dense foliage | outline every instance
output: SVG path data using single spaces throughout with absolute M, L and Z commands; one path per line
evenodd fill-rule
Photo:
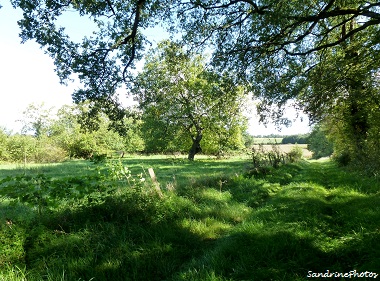
M 187 54 L 181 45 L 169 41 L 165 41 L 158 44 L 158 49 L 148 54 L 143 71 L 137 75 L 136 81 L 133 93 L 143 113 L 142 118 L 144 122 L 143 129 L 143 136 L 149 150 L 157 151 L 176 150 L 184 150 L 189 151 L 188 160 L 194 160 L 194 155 L 202 151 L 204 146 L 207 152 L 213 152 L 219 154 L 227 150 L 243 148 L 241 133 L 246 129 L 246 119 L 242 114 L 244 107 L 244 88 L 236 84 L 231 77 L 219 75 L 207 69 L 204 57 Z
M 308 149 L 313 152 L 312 158 L 316 159 L 320 159 L 318 158 L 324 157 L 331 156 L 333 152 L 333 143 L 327 138 L 326 133 L 324 128 L 320 126 L 315 126 L 310 134 L 309 138 L 308 139 Z
M 81 126 L 80 121 L 81 112 L 89 109 L 85 103 L 77 106 L 62 106 L 55 115 L 51 110 L 45 109 L 43 105 L 30 105 L 25 112 L 24 117 L 21 121 L 23 122 L 23 134 L 12 134 L 3 129 L 0 130 L 0 161 L 25 163 L 34 162 L 59 162 L 69 158 L 83 158 L 88 159 L 96 155 L 107 155 L 111 156 L 116 152 L 135 152 L 144 150 L 144 143 L 140 136 L 140 129 L 141 121 L 125 118 L 124 122 L 128 125 L 125 135 L 121 135 L 117 132 L 109 129 L 110 122 L 106 115 L 102 115 L 98 116 L 97 121 L 98 129 L 90 131 Z
M 280 87 L 277 91 L 277 97 L 282 100 L 290 98 L 282 92 L 294 86 L 276 82 L 285 82 L 292 77 L 297 81 L 302 73 L 315 63 L 322 62 L 326 59 L 316 53 L 321 50 L 334 50 L 343 43 L 348 45 L 353 37 L 366 38 L 362 49 L 375 50 L 378 43 L 377 33 L 379 21 L 378 9 L 380 2 L 359 0 L 343 1 L 334 0 L 326 1 L 298 1 L 294 2 L 265 0 L 258 3 L 251 1 L 184 1 L 178 0 L 169 2 L 162 0 L 158 2 L 146 0 L 134 1 L 74 1 L 76 2 L 13 0 L 13 6 L 22 8 L 24 12 L 23 18 L 19 23 L 23 40 L 36 39 L 55 59 L 59 76 L 65 81 L 73 73 L 77 73 L 84 84 L 84 90 L 76 95 L 77 99 L 94 97 L 100 99 L 113 95 L 129 71 L 123 67 L 133 66 L 134 60 L 141 56 L 147 41 L 140 30 L 163 23 L 173 32 L 181 31 L 187 43 L 197 47 L 208 44 L 214 52 L 213 59 L 215 64 L 247 78 L 259 78 L 257 85 L 262 87 L 264 97 L 272 92 L 273 81 Z M 84 16 L 91 17 L 98 29 L 80 42 L 73 42 L 65 35 L 65 30 L 55 24 L 58 18 L 67 11 L 75 11 Z M 255 71 L 256 66 L 261 66 L 260 71 Z M 279 68 L 283 70 L 276 73 Z

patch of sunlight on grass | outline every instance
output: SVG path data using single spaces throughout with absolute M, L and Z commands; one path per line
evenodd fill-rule
M 119 260 L 111 259 L 107 259 L 99 265 L 98 265 L 96 269 L 99 271 L 116 270 L 122 265 L 122 262 Z
M 282 189 L 277 195 L 280 197 L 285 198 L 292 198 L 307 197 L 324 198 L 324 197 L 329 195 L 329 193 L 325 188 L 324 186 L 315 183 L 307 182 L 298 182 L 296 183 L 292 183 L 285 186 Z
M 228 202 L 232 199 L 232 195 L 228 191 L 224 192 L 221 192 L 214 189 L 204 189 L 201 193 L 200 195 L 203 199 L 208 200 L 212 200 L 216 202 Z
M 0 281 L 25 281 L 30 280 L 28 274 L 26 273 L 26 269 L 25 267 L 21 268 L 16 265 L 12 266 L 13 265 L 8 265 L 5 271 L 1 271 L 0 274 Z
M 18 164 L 0 164 L 0 178 L 8 176 L 23 175 L 34 175 L 43 174 L 47 175 L 51 177 L 60 177 L 69 175 L 72 176 L 77 176 L 86 174 L 90 173 L 93 165 L 91 162 L 84 160 L 71 160 L 71 161 L 56 163 L 32 163 L 24 165 Z
M 367 198 L 370 196 L 365 194 L 364 194 L 357 190 L 340 186 L 340 187 L 335 188 L 330 190 L 329 199 L 333 202 L 337 203 L 344 202 L 351 199 L 356 198 Z
M 192 269 L 180 275 L 178 280 L 195 281 L 231 281 L 234 279 L 230 279 L 225 277 L 218 276 L 213 270 L 202 270 L 198 271 L 197 269 Z
M 16 222 L 27 222 L 31 220 L 36 214 L 31 207 L 26 206 L 20 203 L 17 203 L 13 200 L 12 200 L 5 198 L 0 198 L 0 223 L 4 222 L 6 218 L 8 218 Z
M 328 232 L 325 236 L 318 237 L 321 239 L 315 239 L 315 245 L 324 252 L 333 254 L 336 253 L 343 253 L 346 251 L 351 251 L 360 253 L 364 248 L 370 246 L 362 243 L 372 237 L 378 236 L 376 235 L 378 234 L 369 232 L 366 228 L 360 226 L 357 231 L 348 228 L 340 231 L 340 232 L 335 233 L 335 237 L 328 236 Z
M 245 222 L 243 223 L 233 230 L 234 233 L 248 233 L 246 234 L 260 233 L 264 232 L 269 229 L 266 222 L 258 217 L 255 218 L 255 219 L 248 222 Z
M 231 225 L 210 217 L 207 217 L 201 220 L 189 219 L 183 219 L 180 224 L 182 228 L 189 230 L 190 232 L 199 236 L 203 239 L 214 239 L 218 238 L 222 235 L 229 231 L 232 227 Z
M 200 192 L 198 200 L 200 201 L 199 204 L 201 210 L 204 215 L 233 223 L 239 223 L 243 221 L 251 212 L 251 208 L 241 203 L 234 201 L 232 196 L 229 191 L 221 192 L 215 189 L 209 188 L 210 189 L 205 189 Z

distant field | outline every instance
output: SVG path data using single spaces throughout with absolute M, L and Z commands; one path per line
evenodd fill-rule
M 283 138 L 254 138 L 254 143 L 257 144 L 281 144 Z
M 278 145 L 280 149 L 280 150 L 286 153 L 290 152 L 295 146 L 301 147 L 303 151 L 303 157 L 307 159 L 308 159 L 312 157 L 312 152 L 307 149 L 307 144 L 280 144 Z M 268 151 L 273 149 L 272 145 L 270 144 L 263 144 L 264 149 Z M 256 149 L 260 148 L 259 147 L 259 145 L 254 145 L 253 147 Z

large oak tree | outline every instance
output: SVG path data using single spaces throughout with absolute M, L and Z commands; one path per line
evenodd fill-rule
M 134 95 L 139 104 L 142 111 L 146 130 L 146 142 L 149 148 L 150 136 L 155 136 L 151 141 L 156 148 L 163 149 L 176 138 L 177 144 L 190 142 L 188 160 L 194 160 L 194 155 L 202 151 L 201 142 L 205 134 L 216 140 L 221 150 L 229 145 L 238 145 L 240 135 L 245 129 L 245 119 L 243 115 L 244 87 L 237 85 L 235 81 L 226 75 L 220 75 L 207 69 L 204 58 L 199 55 L 195 56 L 187 53 L 179 44 L 168 41 L 164 41 L 158 44 L 158 48 L 147 55 L 146 62 L 142 71 L 137 76 L 133 90 Z

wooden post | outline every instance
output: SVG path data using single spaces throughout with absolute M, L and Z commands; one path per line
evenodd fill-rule
M 153 168 L 148 168 L 148 171 L 154 185 L 154 187 L 160 198 L 164 197 L 163 196 L 163 194 L 159 186 L 159 183 L 158 182 L 155 174 Z

